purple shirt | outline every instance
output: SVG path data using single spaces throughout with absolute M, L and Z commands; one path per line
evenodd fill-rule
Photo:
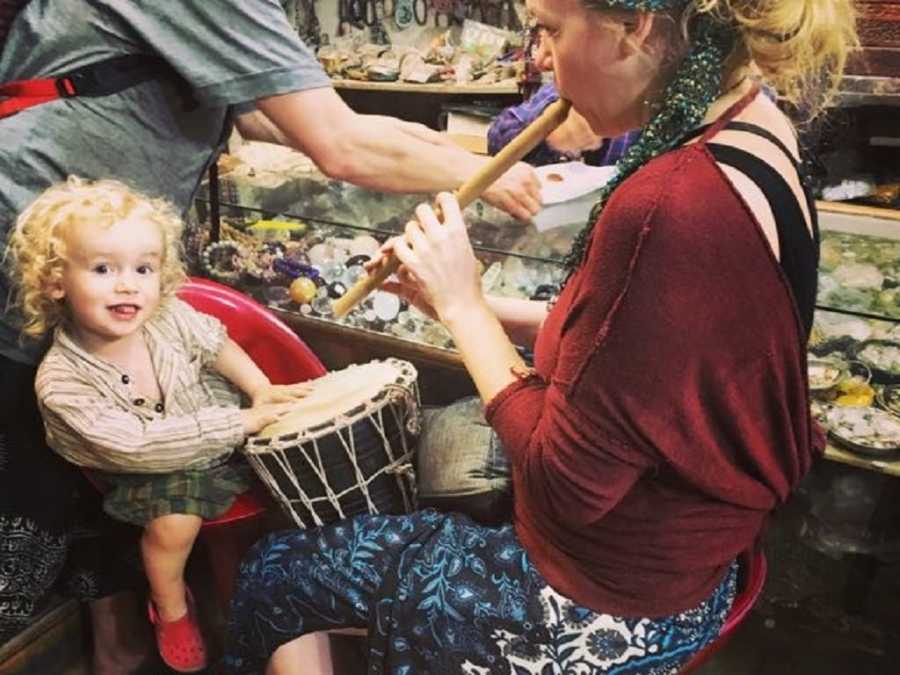
M 532 97 L 520 104 L 505 109 L 495 118 L 488 131 L 488 150 L 492 156 L 506 145 L 528 125 L 541 114 L 547 106 L 558 99 L 559 95 L 553 83 L 547 83 L 537 90 Z M 634 130 L 614 138 L 605 140 L 600 148 L 582 153 L 582 157 L 586 164 L 597 166 L 612 165 L 619 161 L 630 146 L 636 141 L 640 134 L 640 130 Z M 571 160 L 572 157 L 549 146 L 545 141 L 524 157 L 524 161 L 536 166 Z

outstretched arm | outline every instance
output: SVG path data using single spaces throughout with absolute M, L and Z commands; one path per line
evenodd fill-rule
M 260 99 L 256 104 L 266 120 L 248 116 L 238 128 L 256 139 L 283 142 L 307 154 L 326 175 L 365 187 L 392 192 L 432 192 L 455 189 L 488 161 L 450 143 L 441 135 L 424 127 L 389 117 L 357 114 L 330 88 L 318 88 Z M 540 185 L 531 167 L 519 163 L 483 193 L 484 200 L 524 221 L 540 211 Z

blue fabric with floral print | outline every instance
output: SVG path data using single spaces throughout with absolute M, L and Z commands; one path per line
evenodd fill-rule
M 676 615 L 656 619 L 619 617 L 587 610 L 553 590 L 531 564 L 511 525 L 493 528 L 479 525 L 465 516 L 428 510 L 402 516 L 362 516 L 318 529 L 275 533 L 257 544 L 244 561 L 232 606 L 224 664 L 227 673 L 262 674 L 270 654 L 280 645 L 308 632 L 347 627 L 368 628 L 369 673 L 397 675 L 463 673 L 467 675 L 639 674 L 656 675 L 676 673 L 681 665 L 718 634 L 735 595 L 736 567 L 735 563 L 712 596 L 696 607 Z

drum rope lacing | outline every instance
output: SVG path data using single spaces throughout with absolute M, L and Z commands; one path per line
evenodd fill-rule
M 418 436 L 421 425 L 421 408 L 414 370 L 401 369 L 405 377 L 398 378 L 398 382 L 389 384 L 371 404 L 382 403 L 378 410 L 370 411 L 366 405 L 354 409 L 354 414 L 340 413 L 325 427 L 339 439 L 353 470 L 356 483 L 338 493 L 330 485 L 318 442 L 325 434 L 321 426 L 312 434 L 308 430 L 267 440 L 265 453 L 250 447 L 262 445 L 257 441 L 248 446 L 247 455 L 259 475 L 287 509 L 298 527 L 305 528 L 306 524 L 293 507 L 299 501 L 311 516 L 316 526 L 325 524 L 316 508 L 317 504 L 327 501 L 341 519 L 347 517 L 340 502 L 341 498 L 358 489 L 365 499 L 369 513 L 380 513 L 369 491 L 369 484 L 383 474 L 395 474 L 406 513 L 415 508 L 417 498 L 414 470 L 411 460 L 414 450 L 409 440 Z M 364 418 L 368 418 L 379 437 L 389 461 L 367 478 L 359 465 L 353 425 Z M 297 451 L 324 488 L 325 496 L 310 498 L 302 487 L 287 455 L 287 451 Z M 288 496 L 261 460 L 258 454 L 266 454 L 274 460 L 299 497 Z M 408 432 L 399 434 L 403 452 L 396 454 L 387 435 L 384 410 L 389 410 L 396 428 Z M 311 447 L 305 447 L 300 441 L 311 441 Z

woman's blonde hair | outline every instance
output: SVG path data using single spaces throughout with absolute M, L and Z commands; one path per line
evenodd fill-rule
M 726 62 L 722 80 L 723 84 L 733 82 L 733 74 L 752 63 L 758 68 L 765 82 L 777 90 L 782 99 L 792 104 L 810 118 L 814 117 L 831 103 L 838 91 L 848 58 L 859 46 L 856 22 L 856 12 L 853 0 L 686 0 L 682 2 L 658 3 L 673 8 L 657 10 L 674 21 L 658 22 L 657 38 L 666 43 L 671 52 L 664 61 L 670 66 L 669 58 L 679 59 L 693 41 L 692 20 L 699 15 L 708 14 L 737 31 L 737 44 Z M 645 6 L 654 6 L 651 0 L 581 0 L 585 7 L 615 15 L 636 11 Z
M 15 289 L 15 301 L 24 316 L 23 335 L 40 338 L 63 320 L 66 303 L 50 298 L 51 287 L 62 279 L 66 261 L 66 236 L 72 227 L 85 223 L 104 229 L 129 217 L 139 217 L 157 225 L 163 237 L 163 255 L 160 272 L 161 293 L 165 297 L 173 294 L 186 276 L 181 254 L 181 238 L 183 223 L 170 204 L 162 200 L 149 198 L 114 180 L 90 181 L 72 176 L 64 182 L 47 189 L 21 213 L 10 236 L 7 251 L 10 278 Z
M 856 11 L 852 0 L 694 0 L 694 13 L 708 12 L 739 30 L 739 44 L 728 66 L 739 68 L 751 62 L 760 70 L 765 81 L 776 89 L 781 97 L 812 118 L 831 103 L 838 91 L 848 58 L 859 46 L 856 22 Z

